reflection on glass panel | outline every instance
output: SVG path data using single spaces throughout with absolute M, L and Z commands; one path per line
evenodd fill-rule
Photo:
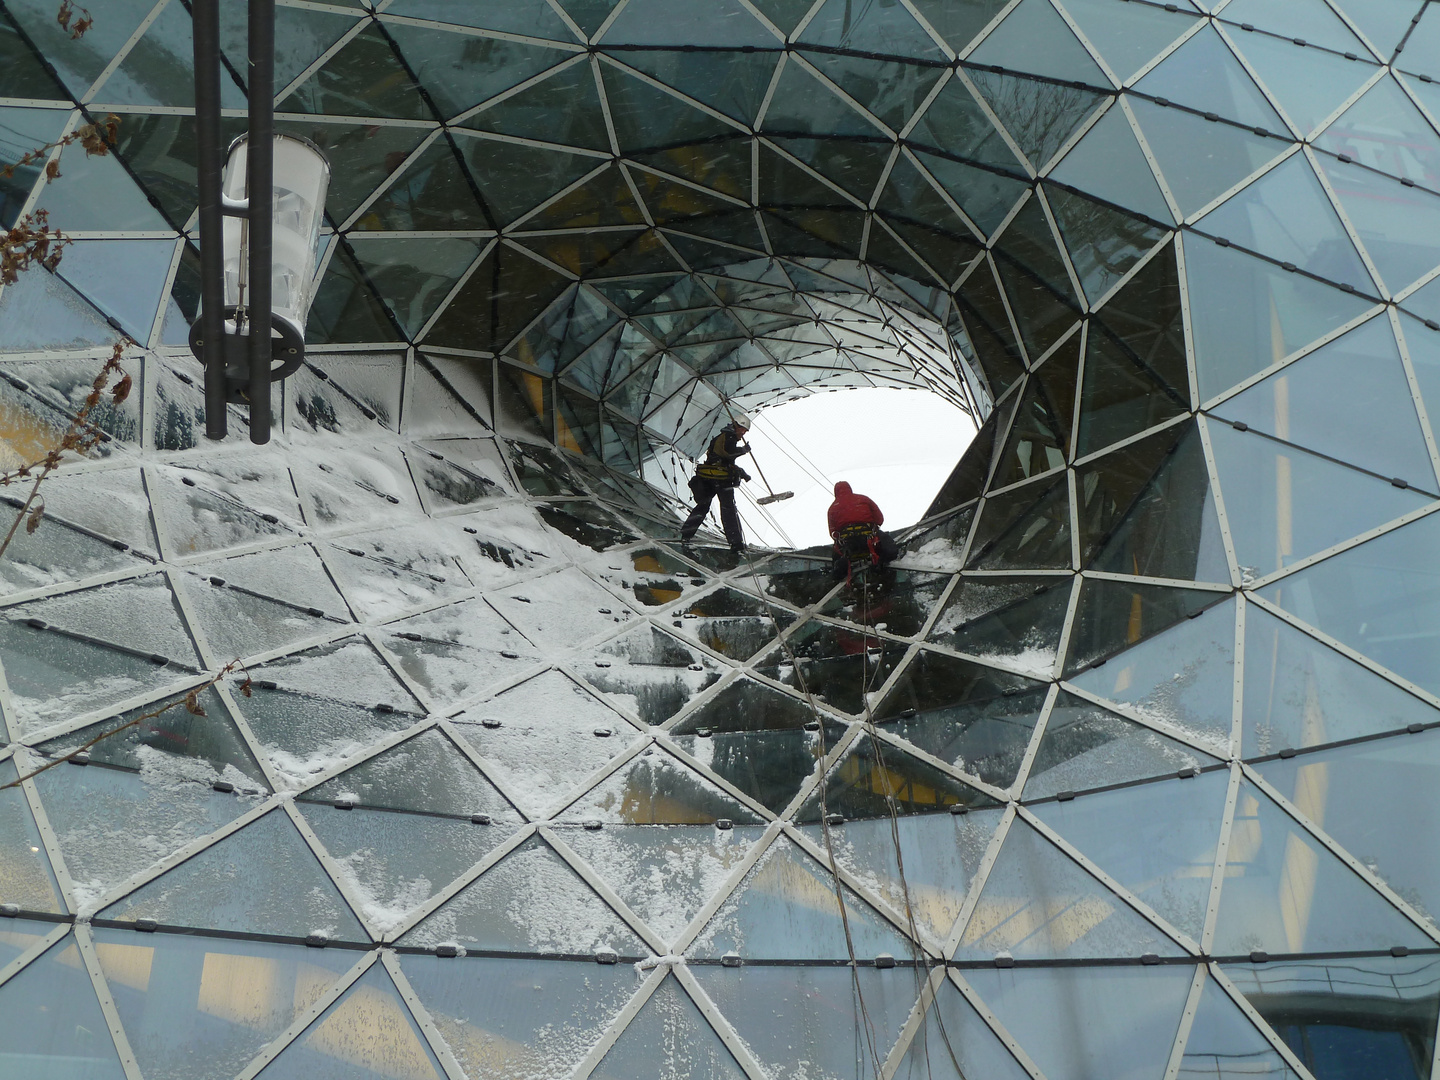
M 577 852 L 664 941 L 674 941 L 763 833 L 763 827 L 756 825 L 718 829 L 711 825 L 688 826 L 614 825 L 599 830 L 568 828 L 557 831 L 567 845 Z
M 1223 971 L 1317 1080 L 1339 1080 L 1360 1076 L 1398 1080 L 1424 1080 L 1431 1075 L 1436 1017 L 1440 1009 L 1440 967 L 1433 957 L 1369 957 L 1330 961 L 1298 961 L 1263 965 L 1225 965 Z
M 360 1078 L 382 1077 L 397 1080 L 441 1080 L 444 1074 L 382 963 L 373 964 L 336 1002 L 263 1070 L 266 1080 L 353 1080 Z
M 872 715 L 898 736 L 940 758 L 995 785 L 1007 788 L 1015 777 L 1044 700 L 1045 686 L 1026 678 L 934 652 L 922 651 L 913 659 Z
M 1218 769 L 1191 780 L 1174 780 L 1089 795 L 1069 801 L 1038 803 L 1032 809 L 1036 816 L 1175 927 L 1199 941 L 1203 930 L 1230 773 Z
M 871 958 L 883 952 L 902 960 L 911 954 L 901 934 L 849 889 L 841 886 L 844 899 L 843 919 L 833 876 L 782 834 L 776 840 L 686 952 L 701 957 L 717 957 L 734 950 L 747 959 L 846 960 L 852 953 L 858 958 Z
M 1045 480 L 986 499 L 968 554 L 967 566 L 973 569 L 1071 569 L 1070 507 L 1067 481 L 1062 474 L 1056 481 Z
M 956 959 L 987 959 L 1002 951 L 1018 958 L 1035 959 L 1098 957 L 1134 957 L 1149 953 L 1170 956 L 1183 955 L 1178 946 L 1020 818 L 1013 820 L 955 953 Z
M 626 957 L 642 957 L 649 951 L 640 940 L 576 873 L 539 838 L 532 837 L 398 940 L 398 944 L 426 947 L 449 942 L 473 950 L 589 955 L 601 948 L 610 948 Z
M 984 1077 L 988 1080 L 1026 1080 L 1031 1075 L 1023 1069 L 953 983 L 948 978 L 937 990 L 938 1003 L 932 1006 L 894 1075 L 896 1080 L 966 1080 L 971 1077 Z
M 834 588 L 831 561 L 827 558 L 821 559 L 782 556 L 770 559 L 759 572 L 760 585 L 766 593 L 796 607 L 806 607 L 819 601 Z
M 497 790 L 443 733 L 433 729 L 383 752 L 304 793 L 307 801 L 332 801 L 346 798 L 361 806 L 463 816 L 481 812 L 515 822 L 519 818 Z
M 72 937 L 67 936 L 0 988 L 0 1067 L 9 1076 L 35 1075 L 37 1066 L 45 1077 L 65 1075 L 52 1070 L 56 1063 L 64 1062 L 70 1074 L 98 1080 L 121 1080 L 126 1076 L 110 1036 L 109 1025 L 101 1011 L 85 963 Z
M 1287 146 L 1279 137 L 1261 135 L 1246 127 L 1210 122 L 1201 115 L 1179 110 L 1170 110 L 1139 97 L 1127 98 L 1183 215 L 1192 215 L 1281 153 Z M 1268 120 L 1259 121 L 1267 130 L 1279 132 L 1284 129 L 1277 116 L 1266 106 Z
M 680 632 L 713 650 L 737 660 L 746 660 L 776 635 L 776 622 L 781 630 L 793 621 L 794 616 L 784 609 L 772 607 L 759 600 L 730 588 L 722 588 L 692 602 L 681 611 L 672 612 Z
M 935 813 L 902 815 L 893 823 L 887 818 L 848 821 L 829 830 L 830 849 L 838 863 L 899 912 L 911 910 L 921 931 L 942 942 L 949 933 L 1004 810 L 993 808 L 974 810 L 965 814 Z M 825 826 L 811 824 L 800 828 L 822 851 L 826 850 Z M 905 867 L 903 878 L 898 867 L 895 835 L 899 837 L 899 857 Z
M 1110 1080 L 1145 1080 L 1163 1074 L 1194 973 L 1189 965 L 966 970 L 964 977 L 1050 1080 L 1084 1080 L 1101 1075 Z
M 488 958 L 460 962 L 423 955 L 404 955 L 399 960 L 406 976 L 467 1076 L 517 1080 L 569 1072 L 637 989 L 634 971 L 626 965 L 596 965 L 593 960 L 575 962 Z
M 916 977 L 903 966 L 891 969 L 799 966 L 695 967 L 696 979 L 756 1056 L 776 1075 L 784 1075 L 797 1065 L 822 1077 L 875 1078 L 875 1061 L 884 1061 L 916 999 Z M 864 1011 L 845 1007 L 857 993 L 864 1004 Z
M 913 535 L 907 543 L 909 560 L 919 565 L 957 571 L 961 566 L 961 555 L 975 515 L 975 507 L 967 507 L 937 524 L 928 527 Z
M 827 814 L 838 813 L 847 818 L 875 818 L 897 815 L 923 814 L 954 807 L 984 807 L 997 805 L 994 799 L 886 742 L 863 735 L 852 743 L 841 759 L 827 774 L 824 784 L 795 814 L 796 821 L 815 822 Z
M 1433 514 L 1346 551 L 1265 588 L 1260 595 L 1432 693 L 1440 688 L 1440 609 L 1440 596 L 1435 589 L 1434 553 L 1440 518 Z
M 1427 242 L 1440 219 L 1440 197 L 1412 183 L 1407 185 L 1383 173 L 1321 154 L 1316 156 L 1320 166 L 1386 285 L 1393 292 L 1398 292 L 1432 270 L 1440 259 L 1433 244 Z
M 865 712 L 868 696 L 885 683 L 888 676 L 905 656 L 906 646 L 891 639 L 812 619 L 788 638 L 782 648 L 774 650 L 754 668 L 759 674 L 811 695 L 839 712 L 856 714 Z
M 1086 700 L 1062 691 L 1055 701 L 1023 791 L 1027 799 L 1042 798 L 1065 791 L 1075 791 L 1168 774 L 1216 763 L 1216 759 L 1140 724 L 1130 721 Z
M 137 556 L 116 548 L 114 543 L 78 530 L 47 514 L 33 533 L 18 529 L 11 541 L 0 564 L 0 594 L 6 594 L 73 581 L 124 568 L 141 569 Z
M 696 1080 L 742 1080 L 744 1073 L 674 976 L 668 976 L 641 1009 L 591 1075 L 597 1080 L 671 1080 L 682 1076 Z
M 1421 735 L 1385 739 L 1259 764 L 1256 770 L 1304 815 L 1324 830 L 1433 924 L 1440 910 L 1440 866 L 1430 845 L 1416 842 L 1434 819 L 1432 792 L 1440 756 L 1440 745 L 1432 731 Z
M 1261 1034 L 1224 990 L 1212 978 L 1206 980 L 1185 1045 L 1178 1078 L 1182 1080 L 1205 1080 L 1225 1076 L 1268 1077 L 1278 1080 L 1298 1080 L 1280 1053 Z
M 1065 665 L 1066 674 L 1072 674 L 1087 666 L 1098 666 L 1120 651 L 1162 631 L 1218 602 L 1225 594 L 1188 589 L 1088 578 L 1082 582 L 1079 604 L 1072 629 Z
M 170 934 L 141 935 L 136 932 L 96 928 L 96 953 L 130 1045 L 147 1077 L 156 1080 L 223 1080 L 243 1068 L 261 1049 L 309 1009 L 362 954 L 346 950 L 320 950 L 256 941 L 221 940 Z
M 1358 876 L 1247 781 L 1242 781 L 1228 851 L 1213 951 L 1217 955 L 1246 955 L 1255 950 L 1277 954 L 1347 949 L 1388 949 L 1399 944 L 1411 948 L 1426 946 L 1430 940 Z
M 1110 700 L 1129 705 L 1143 717 L 1171 725 L 1192 738 L 1214 746 L 1222 753 L 1230 744 L 1234 691 L 1235 602 L 1228 599 L 1111 658 L 1105 665 L 1078 673 L 1069 680 L 1074 686 Z
M 912 637 L 920 632 L 933 606 L 950 580 L 947 576 L 892 569 L 888 572 L 872 576 L 866 589 L 848 588 L 833 596 L 818 609 L 820 613 L 850 620 L 902 637 Z
M 631 824 L 712 824 L 720 817 L 747 823 L 760 822 L 759 816 L 672 755 L 653 745 L 565 810 L 560 819 L 573 822 L 594 820 Z
M 1381 677 L 1252 604 L 1246 612 L 1242 754 L 1246 757 L 1270 754 L 1286 749 L 1319 745 L 1440 720 L 1440 713 Z
M 127 920 L 150 919 L 162 925 L 217 929 L 246 933 L 285 935 L 302 938 L 318 931 L 329 938 L 364 942 L 369 938 L 285 813 L 274 810 L 160 876 L 101 912 L 106 919 Z

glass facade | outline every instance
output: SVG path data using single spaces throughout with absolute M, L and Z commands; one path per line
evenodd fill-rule
M 1440 6 L 1415 0 L 431 0 L 278 2 L 277 126 L 323 147 L 334 168 L 306 366 L 277 390 L 273 442 L 205 441 L 200 371 L 185 345 L 198 300 L 190 14 L 183 0 L 100 0 L 83 36 L 57 24 L 54 0 L 0 0 L 0 165 L 114 113 L 115 152 L 21 165 L 0 182 L 0 226 L 40 210 L 73 239 L 59 263 L 0 287 L 0 468 L 36 459 L 59 438 L 120 334 L 133 392 L 95 415 L 105 438 L 43 483 L 45 516 L 0 558 L 0 789 L 0 1074 L 25 1078 L 696 1077 L 1020 1080 L 1407 1080 L 1432 1076 L 1440 1004 L 1440 575 L 1440 458 L 1429 413 L 1440 401 Z M 735 407 L 860 385 L 942 393 L 982 422 L 892 574 L 836 586 L 824 551 L 732 554 L 676 542 L 690 461 Z M 222 4 L 226 132 L 244 130 L 245 7 Z M 80 757 L 36 771 L 137 717 Z

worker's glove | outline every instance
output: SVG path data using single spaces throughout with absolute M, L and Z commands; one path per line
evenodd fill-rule
M 736 445 L 735 453 L 737 457 L 751 453 L 751 448 L 745 443 L 741 443 Z
M 751 480 L 750 475 L 742 469 L 737 468 L 736 472 L 741 482 L 747 482 Z

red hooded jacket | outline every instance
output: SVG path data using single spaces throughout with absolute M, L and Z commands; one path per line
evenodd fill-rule
M 835 499 L 827 512 L 827 523 L 832 537 L 846 527 L 855 524 L 870 524 L 878 527 L 883 524 L 884 519 L 883 514 L 874 501 L 863 495 L 855 494 L 848 482 L 837 482 L 834 488 Z

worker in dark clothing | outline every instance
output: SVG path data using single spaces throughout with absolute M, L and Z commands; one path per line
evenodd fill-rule
M 901 555 L 895 540 L 878 529 L 885 519 L 882 512 L 871 498 L 854 493 L 848 482 L 840 481 L 834 487 L 835 499 L 827 512 L 827 524 L 835 545 L 833 571 L 836 580 L 847 578 L 852 571 L 852 559 L 858 566 L 861 562 L 883 567 Z
M 750 476 L 736 464 L 739 457 L 750 453 L 750 447 L 742 441 L 749 428 L 749 419 L 742 413 L 733 413 L 731 421 L 711 441 L 705 461 L 698 466 L 689 486 L 696 500 L 694 508 L 681 528 L 681 541 L 686 544 L 691 540 L 708 513 L 713 499 L 719 496 L 720 514 L 725 536 L 732 551 L 744 551 L 744 538 L 736 507 L 734 491 L 740 482 L 749 480 Z

